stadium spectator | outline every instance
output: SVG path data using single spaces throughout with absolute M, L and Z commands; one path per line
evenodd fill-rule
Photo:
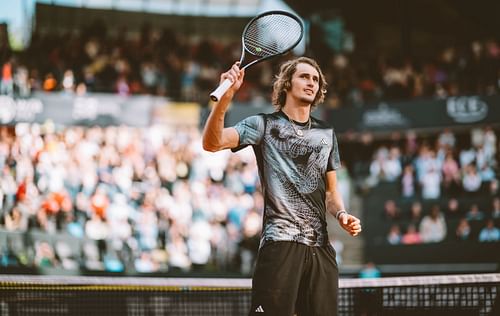
M 112 250 L 108 250 L 104 256 L 103 261 L 105 271 L 115 273 L 119 273 L 124 272 L 125 268 L 124 264 L 120 259 L 118 256 L 117 252 Z M 137 272 L 143 272 L 137 269 L 136 269 Z
M 381 147 L 376 153 L 373 161 L 370 166 L 370 175 L 375 184 L 381 181 L 395 182 L 402 173 L 402 168 L 400 158 L 400 152 L 398 147 L 392 147 L 389 149 L 385 147 Z
M 479 234 L 479 241 L 482 242 L 495 242 L 500 241 L 500 229 L 496 227 L 495 228 L 494 220 L 490 219 L 486 221 L 486 227 L 482 228 Z
M 378 269 L 373 261 L 368 261 L 368 263 L 367 261 L 361 270 L 360 269 L 359 276 L 361 278 L 377 278 L 381 277 L 381 271 Z
M 469 239 L 471 232 L 471 228 L 466 218 L 461 218 L 456 228 L 455 235 L 456 235 L 456 239 L 460 241 L 469 240 Z
M 18 207 L 13 207 L 11 211 L 6 214 L 5 213 L 4 221 L 5 225 L 5 229 L 9 231 L 26 231 L 27 227 L 27 218 L 23 216 Z
M 400 226 L 397 224 L 393 224 L 391 227 L 387 236 L 387 242 L 392 245 L 396 245 L 400 244 L 402 240 L 402 236 Z
M 450 128 L 445 128 L 438 136 L 438 148 L 442 148 L 446 151 L 451 150 L 455 148 L 456 140 L 455 134 L 452 132 Z
M 21 258 L 21 254 L 13 248 L 12 241 L 8 239 L 7 239 L 5 244 L 0 248 L 0 267 L 6 268 L 11 267 L 18 267 L 22 265 L 26 265 L 27 263 L 28 262 L 23 262 Z
M 482 221 L 484 218 L 484 212 L 480 210 L 478 205 L 475 203 L 473 203 L 470 207 L 469 211 L 466 214 L 466 219 L 469 221 Z
M 137 272 L 142 273 L 152 273 L 158 271 L 159 267 L 157 263 L 154 260 L 150 252 L 146 251 L 142 251 L 139 257 L 140 258 L 135 259 L 134 263 L 134 267 Z
M 387 200 L 385 203 L 384 208 L 385 216 L 386 218 L 394 221 L 395 220 L 399 219 L 401 216 L 401 211 L 394 200 Z
M 462 169 L 465 169 L 466 166 L 473 164 L 476 158 L 476 152 L 473 146 L 470 147 L 461 149 L 459 155 L 459 162 Z
M 210 258 L 212 249 L 211 248 L 210 240 L 212 237 L 212 228 L 209 223 L 203 220 L 194 221 L 189 230 L 189 237 L 187 243 L 189 258 L 192 263 L 193 270 L 198 271 L 203 270 L 208 263 Z
M 443 176 L 442 183 L 445 191 L 448 195 L 455 196 L 457 195 L 461 186 L 461 177 L 460 168 L 457 161 L 455 160 L 451 151 L 448 151 L 445 155 L 444 161 L 442 167 L 442 172 Z
M 413 224 L 409 224 L 405 233 L 402 237 L 402 241 L 401 239 L 402 244 L 410 245 L 413 244 L 418 244 L 422 243 L 422 239 L 420 234 L 417 229 L 416 225 Z
M 494 220 L 499 221 L 500 219 L 500 199 L 499 197 L 495 197 L 492 202 L 492 205 L 491 216 Z
M 454 198 L 452 198 L 447 201 L 447 206 L 445 214 L 446 217 L 452 219 L 452 218 L 456 218 L 462 216 L 460 206 L 458 199 Z
M 14 93 L 13 69 L 13 63 L 12 59 L 4 63 L 1 68 L 0 89 L 0 95 L 8 95 L 12 96 Z
M 436 156 L 436 152 L 428 144 L 424 143 L 419 147 L 419 151 L 417 156 L 414 160 L 414 164 L 418 182 L 421 183 L 424 181 L 425 177 L 429 172 L 429 170 L 433 169 L 433 172 L 437 174 L 438 173 L 434 171 L 440 171 L 441 167 L 440 163 Z
M 102 217 L 97 214 L 92 214 L 90 219 L 86 223 L 84 228 L 86 237 L 97 242 L 99 253 L 99 259 L 103 259 L 106 249 L 106 240 L 109 236 L 109 228 L 108 223 L 104 221 Z
M 416 184 L 415 180 L 414 169 L 412 165 L 409 164 L 405 166 L 403 170 L 403 174 L 401 178 L 401 183 L 402 191 L 401 193 L 403 198 L 410 198 L 408 199 L 415 197 L 416 193 Z
M 420 183 L 422 187 L 422 199 L 430 199 L 432 200 L 440 198 L 441 194 L 441 174 L 438 169 L 434 167 L 430 167 L 422 176 Z
M 488 157 L 492 160 L 493 160 L 497 152 L 497 138 L 495 130 L 490 126 L 485 126 L 483 132 L 484 130 L 484 139 L 483 144 L 487 157 Z
M 482 184 L 482 180 L 479 174 L 478 174 L 476 166 L 474 164 L 470 164 L 465 167 L 462 183 L 464 191 L 470 195 L 470 196 L 474 196 L 478 194 Z
M 446 236 L 447 229 L 445 219 L 440 210 L 439 205 L 434 204 L 431 208 L 430 214 L 425 216 L 420 223 L 419 230 L 421 234 L 422 240 L 424 243 L 439 242 L 443 240 Z
M 420 201 L 415 201 L 411 204 L 410 209 L 410 222 L 418 227 L 419 224 L 422 219 L 422 209 L 423 209 L 422 205 Z
M 171 232 L 169 240 L 167 243 L 166 248 L 168 254 L 169 266 L 173 271 L 188 271 L 191 266 L 191 262 L 188 255 L 188 249 L 183 237 L 179 232 Z
M 394 146 L 389 149 L 389 154 L 386 161 L 385 161 L 383 169 L 384 169 L 384 180 L 391 182 L 395 182 L 400 176 L 402 172 L 401 159 L 400 149 L 396 146 Z
M 487 193 L 491 196 L 498 196 L 500 192 L 499 190 L 500 188 L 499 181 L 497 177 L 489 183 L 489 187 L 487 189 Z M 498 177 L 498 174 L 497 176 Z
M 59 265 L 59 263 L 56 257 L 53 247 L 46 241 L 37 241 L 35 244 L 35 253 L 34 262 L 36 267 L 44 268 L 51 267 L 55 267 Z

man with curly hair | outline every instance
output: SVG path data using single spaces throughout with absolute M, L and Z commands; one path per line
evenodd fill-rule
M 224 128 L 224 117 L 231 100 L 242 84 L 245 74 L 237 62 L 226 72 L 221 75 L 221 80 L 230 79 L 234 84 L 211 110 L 203 134 L 203 145 L 206 150 L 214 152 L 225 149 L 236 151 L 248 145 L 253 147 L 256 157 L 265 201 L 262 236 L 252 283 L 252 302 L 250 315 L 337 315 L 338 269 L 335 257 L 335 251 L 329 242 L 326 218 L 327 210 L 338 220 L 341 227 L 354 237 L 362 231 L 360 221 L 345 210 L 343 200 L 337 188 L 336 169 L 341 167 L 336 136 L 332 127 L 311 116 L 311 110 L 324 100 L 327 84 L 320 68 L 314 60 L 306 57 L 300 57 L 283 63 L 273 85 L 272 102 L 276 109 L 275 113 L 250 116 L 231 127 Z

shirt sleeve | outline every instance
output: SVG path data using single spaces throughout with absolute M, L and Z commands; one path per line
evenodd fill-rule
M 234 127 L 239 135 L 239 145 L 231 150 L 234 152 L 240 150 L 249 145 L 257 145 L 261 143 L 264 134 L 265 128 L 265 115 L 254 115 L 249 117 L 248 117 L 237 123 Z
M 340 168 L 341 164 L 340 161 L 338 145 L 335 133 L 332 129 L 332 147 L 329 158 L 328 163 L 327 171 L 331 171 Z

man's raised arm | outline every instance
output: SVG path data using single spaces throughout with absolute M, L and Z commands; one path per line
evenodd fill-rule
M 208 151 L 214 152 L 219 150 L 237 147 L 239 143 L 239 134 L 234 127 L 224 128 L 224 122 L 225 114 L 235 94 L 242 84 L 244 77 L 244 70 L 239 70 L 239 64 L 235 63 L 229 70 L 221 75 L 221 82 L 228 78 L 234 83 L 231 87 L 213 107 L 205 125 L 203 133 L 203 148 Z

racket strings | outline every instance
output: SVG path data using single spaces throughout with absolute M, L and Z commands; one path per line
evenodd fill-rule
M 282 52 L 290 48 L 300 37 L 300 26 L 293 20 L 296 26 L 294 31 L 294 25 L 289 23 L 285 24 L 275 24 L 273 25 L 265 24 L 249 30 L 245 38 L 248 39 L 248 44 L 253 47 L 258 54 L 262 50 L 268 50 L 264 53 L 274 54 Z
M 268 15 L 254 21 L 247 29 L 244 35 L 245 48 L 254 55 L 264 57 L 283 53 L 295 45 L 301 36 L 302 30 L 300 23 L 296 20 L 288 16 L 282 15 Z

